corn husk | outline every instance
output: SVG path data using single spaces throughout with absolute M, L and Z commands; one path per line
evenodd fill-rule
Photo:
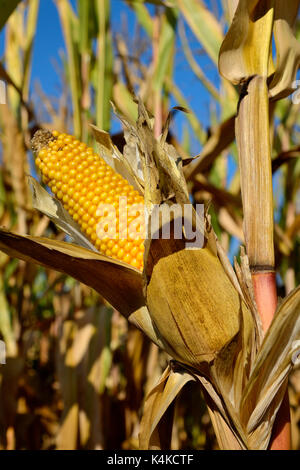
M 61 203 L 50 195 L 33 177 L 29 176 L 28 178 L 32 191 L 32 201 L 33 207 L 45 215 L 60 229 L 70 237 L 72 241 L 85 248 L 87 248 L 93 251 L 97 251 L 93 245 L 81 231 L 79 226 L 65 209 Z

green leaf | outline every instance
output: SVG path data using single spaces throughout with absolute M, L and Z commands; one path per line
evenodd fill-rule
M 162 22 L 159 40 L 158 51 L 158 60 L 156 69 L 154 74 L 153 81 L 153 89 L 159 90 L 162 88 L 163 82 L 168 70 L 171 59 L 172 61 L 175 43 L 176 31 L 177 18 L 178 14 L 177 10 L 173 9 L 167 9 L 165 14 L 162 19 Z
M 153 21 L 150 14 L 147 9 L 147 8 L 143 3 L 137 2 L 133 2 L 129 0 L 127 0 L 128 5 L 134 10 L 139 23 L 143 27 L 150 38 L 152 38 L 153 34 Z
M 110 28 L 110 3 L 106 0 L 97 0 L 96 7 L 97 5 L 96 11 L 98 22 L 97 54 L 96 71 L 96 88 L 96 125 L 103 130 L 108 131 L 110 127 L 110 111 L 111 113 L 110 100 L 112 95 L 113 77 L 113 57 L 112 40 Z
M 217 64 L 219 51 L 223 38 L 222 30 L 220 24 L 214 16 L 204 5 L 202 1 L 198 0 L 177 0 L 176 3 L 188 24 L 204 48 L 207 54 L 208 54 L 215 64 Z

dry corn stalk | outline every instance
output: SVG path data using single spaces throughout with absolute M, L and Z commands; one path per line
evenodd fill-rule
M 276 317 L 264 339 L 261 325 L 255 303 L 247 256 L 243 255 L 235 273 L 217 241 L 206 212 L 202 223 L 193 209 L 188 222 L 205 237 L 203 247 L 188 248 L 183 217 L 163 210 L 158 229 L 171 222 L 170 239 L 147 239 L 145 243 L 144 266 L 143 273 L 131 265 L 99 253 L 64 208 L 35 182 L 34 187 L 35 204 L 57 223 L 60 228 L 73 238 L 75 244 L 34 237 L 26 237 L 0 230 L 0 248 L 11 256 L 35 262 L 69 274 L 97 290 L 119 311 L 173 358 L 158 384 L 147 398 L 140 433 L 140 448 L 160 448 L 159 428 L 163 414 L 185 384 L 190 381 L 197 381 L 204 391 L 220 447 L 231 449 L 264 449 L 268 446 L 276 413 L 282 400 L 285 379 L 296 361 L 300 345 L 300 323 L 298 316 L 300 305 L 300 288 L 293 291 L 278 308 Z M 153 220 L 157 206 L 166 207 L 173 203 L 183 206 L 190 206 L 186 184 L 183 176 L 181 159 L 173 147 L 165 143 L 164 135 L 159 139 L 154 139 L 152 122 L 140 101 L 138 122 L 134 125 L 122 118 L 127 142 L 123 155 L 114 147 L 107 133 L 93 129 L 103 159 L 129 176 L 144 197 L 148 228 Z M 172 231 L 175 226 L 181 227 L 182 239 L 176 239 Z

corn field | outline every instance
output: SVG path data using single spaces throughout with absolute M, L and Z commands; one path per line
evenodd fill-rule
M 0 0 L 0 338 L 6 354 L 0 357 L 0 450 L 163 449 L 185 450 L 300 449 L 300 201 L 300 125 L 297 74 L 300 62 L 299 0 L 205 0 Z M 44 90 L 34 65 L 40 19 L 47 2 L 55 12 L 62 41 L 54 61 L 45 43 L 42 52 L 56 77 L 55 95 Z M 129 217 L 121 224 L 122 212 L 118 209 L 118 227 L 126 229 L 137 217 L 129 212 L 136 203 L 145 208 L 136 239 L 116 233 L 100 240 L 98 224 L 111 216 L 98 210 L 100 202 L 117 208 L 118 197 L 127 197 Z M 190 208 L 188 224 L 204 240 L 201 247 L 187 249 L 186 219 L 171 212 L 172 205 Z M 158 237 L 145 236 L 159 206 L 162 210 L 157 229 Z M 171 229 L 167 240 L 160 236 L 166 224 Z M 56 40 L 49 22 L 48 42 Z M 185 76 L 193 83 L 193 89 L 187 91 Z M 175 227 L 179 228 L 181 239 L 175 238 Z M 115 26 L 121 10 L 122 23 Z M 202 217 L 195 209 L 202 204 Z

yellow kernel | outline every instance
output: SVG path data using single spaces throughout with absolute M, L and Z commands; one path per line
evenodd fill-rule
M 134 246 L 131 250 L 130 252 L 133 257 L 135 257 L 138 253 L 139 250 L 137 246 Z
M 112 248 L 111 250 L 113 255 L 116 255 L 119 249 L 118 245 L 116 243 Z
M 127 242 L 124 247 L 124 251 L 126 252 L 130 252 L 132 248 L 132 243 L 128 242 Z
M 39 158 L 42 160 L 47 154 L 47 150 L 44 148 L 40 150 L 38 154 Z
M 90 207 L 88 209 L 88 213 L 91 215 L 95 215 L 96 211 L 97 211 L 97 207 L 94 205 L 90 205 Z
M 131 259 L 131 257 L 129 253 L 126 253 L 123 258 L 123 261 L 127 263 L 130 263 Z
M 87 213 L 90 206 L 90 201 L 89 201 L 85 199 L 84 203 L 83 204 L 83 208 Z

